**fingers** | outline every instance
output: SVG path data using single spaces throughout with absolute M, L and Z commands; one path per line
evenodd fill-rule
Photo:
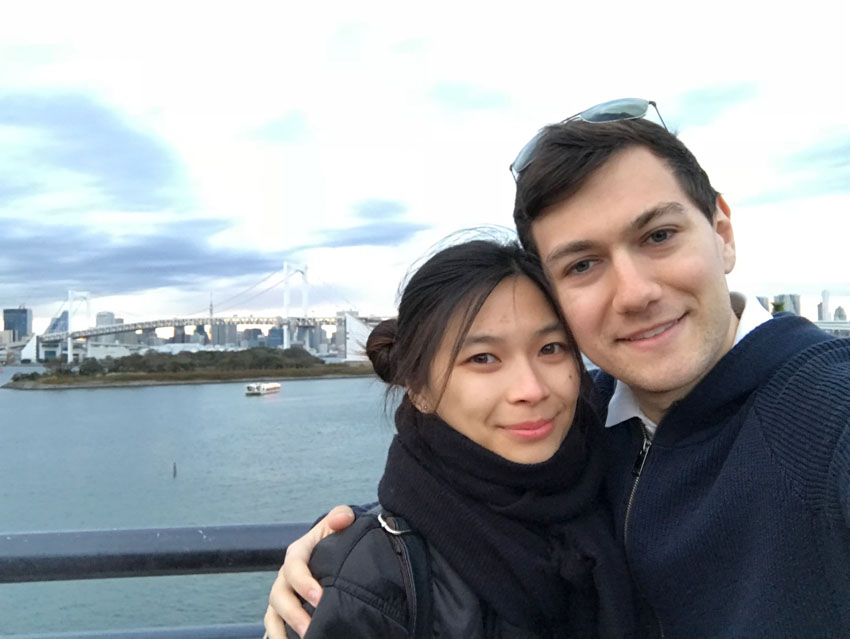
M 354 514 L 351 508 L 347 506 L 337 506 L 329 512 L 326 518 L 328 527 L 333 531 L 337 532 L 346 528 L 352 524 L 354 520 Z
M 308 564 L 313 551 L 318 542 L 326 536 L 349 526 L 354 520 L 353 510 L 346 506 L 338 506 L 322 519 L 305 535 L 288 546 L 284 563 L 270 591 L 269 606 L 266 615 L 266 627 L 274 626 L 280 618 L 300 636 L 305 634 L 310 621 L 310 616 L 302 607 L 298 596 L 317 607 L 323 590 L 310 572 Z M 275 619 L 268 620 L 274 616 L 279 618 Z
M 269 605 L 264 618 L 264 625 L 268 639 L 286 639 L 284 623 L 280 617 L 275 611 L 271 605 Z

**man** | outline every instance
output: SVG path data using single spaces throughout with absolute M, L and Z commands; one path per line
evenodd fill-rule
M 523 246 L 541 258 L 580 348 L 603 372 L 596 379 L 613 453 L 609 486 L 617 530 L 648 615 L 648 630 L 665 637 L 838 637 L 850 635 L 850 340 L 834 339 L 795 315 L 771 318 L 754 299 L 728 293 L 725 277 L 735 264 L 735 246 L 729 208 L 686 147 L 662 127 L 640 118 L 600 123 L 572 119 L 547 128 L 524 149 L 512 167 L 518 185 L 514 216 Z M 318 586 L 307 574 L 306 561 L 317 538 L 347 524 L 350 513 L 337 510 L 294 546 L 269 601 L 302 633 L 307 619 L 287 585 L 315 600 Z M 272 637 L 279 621 L 271 606 L 266 621 Z

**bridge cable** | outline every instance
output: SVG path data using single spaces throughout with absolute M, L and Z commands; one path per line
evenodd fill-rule
M 283 269 L 278 269 L 270 273 L 256 282 L 252 285 L 244 290 L 226 299 L 222 302 L 220 302 L 215 305 L 218 310 L 233 300 L 250 291 L 280 272 Z M 205 307 L 204 309 L 187 314 L 187 316 L 198 315 L 204 313 L 208 314 L 209 311 L 209 307 Z

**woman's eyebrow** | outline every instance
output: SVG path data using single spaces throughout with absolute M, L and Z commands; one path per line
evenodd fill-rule
M 503 338 L 490 334 L 483 333 L 475 334 L 469 333 L 464 339 L 461 345 L 463 347 L 480 344 L 491 344 L 503 341 Z
M 556 320 L 546 325 L 535 331 L 535 335 L 540 336 L 556 332 L 565 332 L 565 328 L 561 322 Z

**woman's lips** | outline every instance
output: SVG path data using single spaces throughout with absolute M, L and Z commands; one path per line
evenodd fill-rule
M 537 439 L 547 436 L 553 430 L 554 422 L 552 419 L 544 419 L 542 420 L 528 421 L 505 426 L 504 429 L 517 438 L 526 440 Z

